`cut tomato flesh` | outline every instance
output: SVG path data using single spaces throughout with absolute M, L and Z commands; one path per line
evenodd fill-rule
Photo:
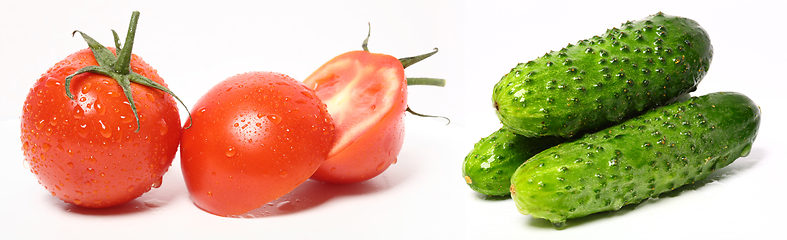
M 304 81 L 307 86 L 314 89 L 321 100 L 327 105 L 327 109 L 333 120 L 335 131 L 335 145 L 329 154 L 329 158 L 341 151 L 379 122 L 390 112 L 394 105 L 401 101 L 401 92 L 406 85 L 401 64 L 397 59 L 387 55 L 370 53 L 362 51 L 355 51 L 338 56 L 321 67 Z

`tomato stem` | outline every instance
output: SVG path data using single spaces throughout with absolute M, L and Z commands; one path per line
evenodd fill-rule
M 421 85 L 444 87 L 446 83 L 445 79 L 433 78 L 406 78 L 408 86 Z
M 130 72 L 131 52 L 133 46 L 139 15 L 139 11 L 134 11 L 131 18 L 123 47 L 121 48 L 118 40 L 119 40 L 117 33 L 113 30 L 112 30 L 115 41 L 117 55 L 117 60 L 113 67 L 114 71 L 122 74 L 126 74 Z
M 416 56 L 411 57 L 401 58 L 399 60 L 402 64 L 404 69 L 429 57 L 437 53 L 438 52 L 438 48 L 434 48 L 432 52 Z
M 368 41 L 370 37 L 371 27 L 370 22 L 368 22 L 368 30 L 367 37 L 365 39 L 362 44 L 362 49 L 367 52 L 369 52 L 368 47 Z
M 424 85 L 433 86 L 444 87 L 446 82 L 445 79 L 433 78 L 406 78 L 408 86 L 419 85 Z M 429 57 L 437 53 L 439 48 L 434 48 L 432 52 L 416 56 L 411 57 L 401 58 L 399 60 L 403 67 L 403 69 L 408 67 Z M 414 115 L 421 117 L 426 117 L 443 118 L 449 121 L 446 125 L 450 124 L 450 119 L 446 117 L 441 116 L 437 116 L 422 114 L 414 111 L 407 105 L 406 111 Z M 370 37 L 371 30 L 371 26 L 369 22 L 369 29 L 366 37 L 362 44 L 362 49 L 367 52 L 369 52 L 368 47 L 368 41 Z
M 450 124 L 451 120 L 449 118 L 442 116 L 428 115 L 419 113 L 414 111 L 408 106 L 406 109 L 406 111 L 414 115 L 421 117 L 439 118 L 442 118 L 447 120 L 448 121 L 446 125 Z
M 406 78 L 408 86 L 419 85 L 424 85 L 433 86 L 444 87 L 446 83 L 445 79 L 433 78 Z M 399 60 L 402 64 L 404 69 L 427 58 L 437 53 L 439 48 L 435 48 L 432 52 L 416 56 L 411 57 L 401 58 Z M 408 105 L 406 111 L 414 115 L 421 117 L 443 118 L 448 121 L 446 125 L 450 124 L 451 120 L 449 118 L 442 116 L 438 116 L 423 114 L 413 111 Z
M 154 88 L 164 92 L 172 96 L 183 105 L 191 119 L 191 115 L 186 106 L 172 91 L 160 84 L 132 71 L 130 66 L 133 44 L 139 15 L 139 11 L 133 11 L 127 34 L 123 48 L 120 44 L 118 34 L 112 29 L 117 56 L 108 49 L 86 34 L 77 30 L 72 32 L 72 36 L 79 33 L 87 43 L 99 65 L 97 66 L 88 66 L 78 70 L 65 78 L 65 88 L 66 94 L 71 100 L 75 99 L 70 90 L 70 84 L 73 77 L 85 73 L 91 73 L 104 75 L 114 79 L 122 89 L 136 118 L 137 128 L 135 132 L 139 132 L 140 128 L 139 116 L 132 96 L 131 83 L 135 83 Z M 189 125 L 186 129 L 191 127 L 191 120 Z

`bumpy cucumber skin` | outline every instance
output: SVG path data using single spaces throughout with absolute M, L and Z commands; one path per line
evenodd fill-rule
M 463 165 L 463 177 L 470 188 L 479 193 L 492 196 L 506 196 L 510 194 L 511 177 L 514 172 L 520 165 L 539 152 L 566 141 L 566 139 L 555 137 L 530 138 L 515 134 L 505 129 L 500 129 L 477 142 L 474 147 L 464 160 Z
M 562 144 L 539 153 L 517 169 L 512 178 L 512 196 L 519 211 L 523 214 L 546 219 L 557 225 L 564 223 L 567 219 L 585 216 L 594 213 L 619 209 L 626 204 L 632 204 L 705 178 L 715 170 L 728 165 L 738 158 L 747 156 L 756 137 L 760 121 L 760 109 L 747 97 L 738 93 L 714 93 L 699 97 L 694 97 L 689 100 L 652 110 L 645 114 L 596 133 L 588 134 L 575 141 Z
M 660 12 L 638 21 L 623 23 L 620 28 L 609 29 L 603 35 L 580 41 L 531 61 L 518 64 L 494 86 L 493 99 L 497 114 L 502 123 L 516 133 L 530 137 L 553 135 L 568 137 L 586 132 L 596 131 L 631 117 L 651 108 L 664 105 L 671 99 L 694 90 L 709 69 L 713 53 L 712 45 L 706 31 L 691 19 L 667 15 Z

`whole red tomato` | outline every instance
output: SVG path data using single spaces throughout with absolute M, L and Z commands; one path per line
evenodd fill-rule
M 314 89 L 321 100 L 327 105 L 328 111 L 334 120 L 336 139 L 327 159 L 313 175 L 312 179 L 333 183 L 351 183 L 365 181 L 380 174 L 396 161 L 404 140 L 404 116 L 408 109 L 407 98 L 408 79 L 404 76 L 404 68 L 436 53 L 436 51 L 412 58 L 398 59 L 388 55 L 369 52 L 364 41 L 364 51 L 351 51 L 335 57 L 323 65 L 303 81 L 307 86 Z M 440 85 L 445 83 L 442 79 L 417 79 L 425 81 L 424 85 Z
M 183 129 L 181 148 L 181 165 L 186 184 L 193 202 L 205 211 L 222 216 L 238 215 L 257 208 L 286 194 L 308 179 L 326 158 L 334 138 L 334 134 L 331 117 L 313 91 L 300 82 L 282 74 L 267 72 L 250 72 L 231 77 L 219 83 L 202 96 L 193 107 L 191 128 Z
M 118 60 L 125 63 L 126 75 L 111 69 L 112 74 L 129 78 L 134 82 L 143 77 L 146 84 L 166 89 L 166 85 L 153 68 L 136 55 L 131 55 L 131 44 L 127 41 L 126 46 L 116 59 L 113 54 L 115 49 L 107 49 L 83 34 L 92 49 L 84 49 L 68 56 L 44 73 L 33 86 L 25 100 L 21 120 L 21 138 L 26 162 L 41 184 L 53 195 L 66 202 L 86 207 L 97 208 L 113 206 L 125 203 L 160 185 L 163 175 L 171 164 L 176 152 L 180 137 L 180 119 L 174 98 L 161 90 L 136 84 L 118 83 L 117 79 L 91 72 L 75 73 L 81 69 L 97 69 L 98 64 L 108 65 L 108 60 Z M 125 86 L 133 98 L 135 110 L 124 92 Z M 69 98 L 67 91 L 72 95 L 73 99 Z

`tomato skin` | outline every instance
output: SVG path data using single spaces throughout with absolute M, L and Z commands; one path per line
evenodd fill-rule
M 364 181 L 379 175 L 396 161 L 404 140 L 404 118 L 407 107 L 407 81 L 404 75 L 404 68 L 399 60 L 389 55 L 372 53 L 365 51 L 352 51 L 340 55 L 332 59 L 319 68 L 303 81 L 308 87 L 314 88 L 320 98 L 328 105 L 328 109 L 335 121 L 337 140 L 327 159 L 311 178 L 316 180 L 333 183 L 351 183 Z
M 357 139 L 354 144 L 349 145 L 342 151 L 328 158 L 320 167 L 311 178 L 320 181 L 332 183 L 353 183 L 365 181 L 379 175 L 383 172 L 392 164 L 396 163 L 398 155 L 402 147 L 404 138 L 404 120 L 406 104 L 405 108 L 389 114 L 375 126 Z
M 66 96 L 64 84 L 65 77 L 86 66 L 97 64 L 90 49 L 84 49 L 70 55 L 44 73 L 32 87 L 25 101 L 21 121 L 21 137 L 26 164 L 42 185 L 52 194 L 65 202 L 92 208 L 111 207 L 131 201 L 154 187 L 158 187 L 176 154 L 180 136 L 180 119 L 176 103 L 172 97 L 156 89 L 134 84 L 131 87 L 140 118 L 140 130 L 136 133 L 137 127 L 134 115 L 120 86 L 111 78 L 101 75 L 86 73 L 75 76 L 72 80 L 70 90 L 76 99 L 72 100 Z M 133 71 L 166 86 L 155 70 L 136 55 L 132 55 L 131 66 Z
M 334 137 L 332 121 L 324 105 L 311 89 L 305 87 L 302 83 L 282 74 L 267 72 L 250 72 L 231 77 L 217 84 L 198 100 L 193 109 L 191 128 L 183 130 L 181 149 L 181 165 L 187 188 L 195 205 L 212 214 L 223 216 L 238 215 L 257 208 L 286 194 L 308 179 L 326 158 Z

